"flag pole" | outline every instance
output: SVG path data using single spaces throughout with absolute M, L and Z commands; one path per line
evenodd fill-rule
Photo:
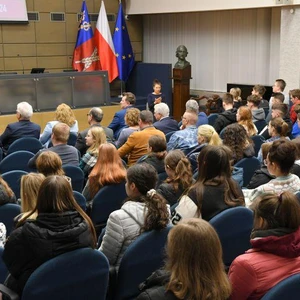
M 123 96 L 123 81 L 121 80 L 120 79 L 121 83 L 121 92 L 119 96 L 119 98 L 122 98 Z M 119 0 L 119 4 L 121 4 L 121 0 Z

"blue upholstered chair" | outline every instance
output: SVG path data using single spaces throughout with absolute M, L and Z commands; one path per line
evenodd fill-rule
M 36 269 L 32 274 L 25 285 L 22 296 L 22 300 L 69 300 L 77 299 L 100 300 L 105 300 L 107 291 L 109 272 L 109 264 L 107 259 L 100 251 L 87 248 L 81 248 L 58 256 L 46 262 Z M 6 288 L 1 286 L 0 290 L 2 291 Z
M 3 253 L 4 249 L 5 248 L 0 247 L 0 284 L 3 284 L 8 274 L 8 272 L 6 266 L 3 261 L 2 258 Z
M 28 151 L 34 153 L 34 154 L 38 152 L 43 147 L 40 141 L 37 139 L 33 137 L 25 137 L 18 139 L 11 144 L 8 149 L 7 154 L 8 155 L 14 152 L 22 150 Z
M 81 193 L 83 189 L 84 181 L 84 174 L 82 170 L 78 167 L 71 165 L 63 165 L 63 169 L 65 173 L 65 175 L 71 178 L 71 182 L 73 191 L 77 191 Z
M 261 300 L 280 300 L 285 299 L 292 300 L 296 300 L 300 299 L 300 274 L 295 274 L 285 279 L 277 284 L 262 297 Z
M 257 157 L 262 144 L 266 141 L 265 140 L 264 137 L 259 135 L 254 135 L 256 136 L 252 136 L 251 138 L 254 143 L 255 156 Z
M 213 126 L 215 122 L 218 117 L 218 114 L 210 114 L 208 117 L 208 124 L 212 126 Z
M 21 170 L 26 172 L 30 172 L 35 171 L 28 167 L 28 162 L 34 155 L 33 153 L 28 151 L 22 150 L 20 150 L 12 153 L 6 156 L 0 163 L 0 173 L 4 174 L 3 173 L 15 170 Z
M 15 194 L 15 195 L 17 199 L 20 198 L 20 189 L 21 177 L 24 175 L 28 174 L 27 172 L 20 170 L 13 170 L 15 171 L 10 171 L 2 174 L 2 178 L 6 181 Z
M 21 207 L 17 204 L 8 203 L 1 206 L 0 207 L 0 222 L 4 223 L 4 225 L 6 226 L 7 234 L 5 235 L 9 236 L 10 233 L 14 226 L 14 218 L 21 213 Z
M 116 292 L 114 300 L 135 299 L 139 292 L 138 285 L 146 280 L 151 273 L 163 266 L 165 255 L 165 245 L 169 231 L 173 227 L 169 226 L 164 229 L 158 231 L 154 230 L 144 233 L 131 244 L 126 251 L 121 261 L 117 279 L 117 286 L 115 290 Z
M 170 137 L 177 131 L 173 131 L 171 132 L 170 132 L 165 135 L 166 137 L 166 142 L 168 143 L 170 139 Z
M 86 200 L 85 198 L 81 193 L 77 191 L 73 191 L 73 195 L 76 201 L 81 208 L 85 211 L 86 211 Z
M 236 163 L 234 166 L 237 167 L 243 168 L 244 172 L 243 173 L 243 186 L 246 187 L 249 183 L 255 171 L 261 167 L 261 164 L 259 160 L 255 157 L 252 157 L 248 158 L 244 158 Z
M 254 122 L 254 124 L 256 127 L 258 131 L 259 134 L 261 130 L 262 132 L 262 130 L 267 124 L 265 120 L 261 120 Z
M 223 260 L 225 265 L 229 266 L 236 257 L 242 254 L 247 250 L 251 248 L 250 240 L 250 236 L 253 226 L 253 211 L 247 208 L 239 206 L 239 207 L 230 208 L 220 213 L 211 219 L 209 222 L 216 230 L 220 239 L 222 245 L 223 255 Z

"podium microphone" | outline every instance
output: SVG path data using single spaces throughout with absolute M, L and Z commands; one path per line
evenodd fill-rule
M 20 58 L 20 59 L 22 66 L 22 70 L 24 75 L 24 66 L 22 56 L 19 54 L 16 55 Z

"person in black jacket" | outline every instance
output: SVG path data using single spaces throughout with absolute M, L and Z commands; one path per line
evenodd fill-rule
M 24 287 L 31 274 L 41 265 L 50 259 L 66 252 L 81 248 L 88 247 L 95 248 L 96 244 L 96 237 L 94 228 L 91 221 L 75 201 L 71 187 L 68 181 L 63 176 L 54 175 L 46 178 L 43 182 L 38 193 L 37 202 L 35 209 L 23 219 L 17 223 L 17 228 L 12 232 L 5 245 L 4 253 L 2 258 L 9 272 L 5 285 L 16 292 L 21 296 Z M 30 216 L 38 211 L 37 220 L 30 220 Z
M 189 219 L 181 222 L 171 230 L 168 236 L 167 251 L 167 261 L 164 270 L 157 271 L 148 278 L 139 288 L 143 291 L 137 298 L 137 300 L 153 300 L 194 299 L 200 299 L 223 300 L 228 299 L 231 293 L 231 287 L 224 269 L 222 258 L 222 249 L 220 241 L 216 232 L 212 226 L 206 221 L 199 219 Z

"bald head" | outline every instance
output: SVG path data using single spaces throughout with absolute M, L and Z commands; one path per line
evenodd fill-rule
M 187 111 L 186 111 L 183 116 L 182 121 L 183 125 L 185 125 L 185 127 L 192 126 L 196 125 L 196 124 L 198 120 L 198 116 L 195 112 Z

